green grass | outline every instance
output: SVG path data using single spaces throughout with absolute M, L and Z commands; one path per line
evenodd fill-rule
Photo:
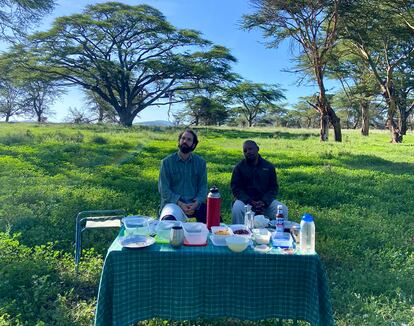
M 162 128 L 95 126 L 0 124 L 0 325 L 90 325 L 93 321 L 99 278 L 105 252 L 115 232 L 87 232 L 82 262 L 80 266 L 80 277 L 75 277 L 73 262 L 74 223 L 77 212 L 84 210 L 125 208 L 130 214 L 156 215 L 159 203 L 157 184 L 160 160 L 176 149 L 177 129 Z M 196 152 L 207 160 L 209 185 L 218 185 L 223 198 L 223 215 L 226 222 L 230 222 L 230 205 L 232 198 L 229 187 L 232 168 L 241 158 L 241 144 L 247 138 L 259 142 L 261 155 L 276 165 L 280 187 L 279 199 L 288 205 L 290 218 L 298 222 L 303 212 L 310 212 L 316 217 L 317 249 L 327 269 L 336 325 L 343 325 L 414 325 L 414 200 L 414 134 L 405 135 L 403 144 L 390 144 L 388 132 L 372 131 L 369 137 L 361 137 L 358 131 L 343 131 L 343 143 L 330 142 L 320 143 L 317 130 L 199 128 L 200 143 Z M 198 324 L 221 325 L 224 320 L 202 321 Z M 166 324 L 154 319 L 149 325 Z M 229 324 L 237 325 L 240 321 L 225 320 Z

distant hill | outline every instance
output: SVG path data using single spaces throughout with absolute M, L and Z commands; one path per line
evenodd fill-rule
M 146 121 L 134 123 L 134 124 L 138 125 L 151 126 L 173 126 L 173 123 L 169 121 L 163 120 L 157 120 L 153 121 Z

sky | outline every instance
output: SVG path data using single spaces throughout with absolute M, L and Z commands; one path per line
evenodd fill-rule
M 283 89 L 289 106 L 293 105 L 298 102 L 299 97 L 313 95 L 316 91 L 315 85 L 298 86 L 296 82 L 300 76 L 292 73 L 282 71 L 292 67 L 292 61 L 295 49 L 293 43 L 287 41 L 282 43 L 278 48 L 269 49 L 264 45 L 265 41 L 259 31 L 245 31 L 240 28 L 240 23 L 243 15 L 254 11 L 248 0 L 153 0 L 139 1 L 123 0 L 122 2 L 130 5 L 147 4 L 161 11 L 169 22 L 178 28 L 193 29 L 200 31 L 205 39 L 209 40 L 216 44 L 227 47 L 238 60 L 233 66 L 233 70 L 249 81 L 262 83 L 277 84 Z M 44 18 L 39 28 L 43 30 L 49 29 L 53 20 L 57 17 L 79 13 L 88 5 L 107 1 L 71 0 L 58 0 L 57 5 L 52 15 Z M 82 91 L 74 87 L 68 89 L 67 94 L 54 104 L 52 108 L 56 113 L 49 121 L 60 122 L 66 117 L 69 107 L 84 108 Z M 161 107 L 148 107 L 141 112 L 134 122 L 160 120 L 171 120 L 167 113 L 167 106 Z

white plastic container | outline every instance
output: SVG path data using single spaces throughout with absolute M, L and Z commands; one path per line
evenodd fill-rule
M 252 234 L 250 230 L 246 225 L 240 224 L 234 224 L 229 226 L 233 232 L 234 235 L 237 235 L 249 238 L 249 240 L 252 236 Z
M 214 245 L 219 246 L 227 246 L 226 242 L 226 238 L 233 235 L 233 233 L 231 229 L 227 226 L 212 226 L 211 229 L 211 239 Z
M 182 226 L 182 224 L 180 221 L 166 220 L 161 220 L 157 225 L 156 229 L 156 233 L 158 237 L 162 240 L 170 241 L 170 236 L 171 228 L 174 226 Z
M 315 226 L 312 215 L 308 214 L 304 214 L 301 221 L 300 226 L 300 249 L 302 254 L 315 254 Z
M 154 219 L 142 216 L 127 216 L 122 219 L 122 222 L 124 226 L 125 230 L 125 236 L 136 235 L 142 235 L 146 236 L 150 235 L 149 222 L 153 220 Z
M 204 244 L 206 243 L 209 232 L 206 225 L 204 223 L 196 222 L 186 222 L 188 223 L 183 223 L 184 237 L 186 241 L 188 244 L 199 245 Z
M 271 234 L 267 229 L 263 228 L 259 229 L 253 229 L 253 235 L 254 239 L 257 244 L 269 244 L 270 240 Z

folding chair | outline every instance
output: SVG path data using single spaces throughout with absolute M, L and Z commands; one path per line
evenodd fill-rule
M 121 219 L 126 216 L 125 210 L 121 209 L 119 210 L 106 210 L 84 211 L 78 213 L 76 219 L 75 251 L 75 271 L 78 272 L 78 263 L 79 265 L 82 249 L 82 234 L 86 229 L 107 228 L 119 228 L 121 225 Z

